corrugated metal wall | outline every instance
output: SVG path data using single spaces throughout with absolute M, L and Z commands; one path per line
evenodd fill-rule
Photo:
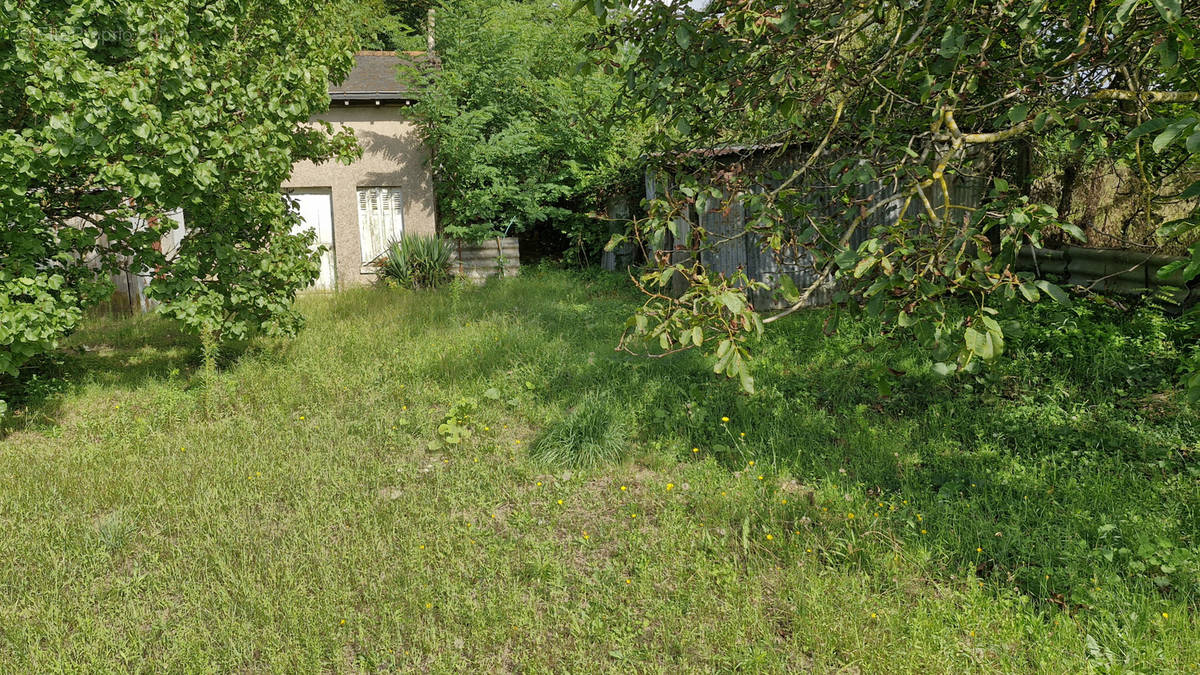
M 820 276 L 811 255 L 802 245 L 775 252 L 765 246 L 762 238 L 746 231 L 745 212 L 740 200 L 727 200 L 715 207 L 693 215 L 708 235 L 708 247 L 700 252 L 700 261 L 710 272 L 731 277 L 742 269 L 751 280 L 764 282 L 771 290 L 754 293 L 751 301 L 760 309 L 780 307 L 783 303 L 773 291 L 779 288 L 779 280 L 783 274 L 790 276 L 797 288 L 806 289 Z M 666 235 L 659 241 L 648 242 L 653 250 L 671 251 L 672 262 L 684 262 L 690 258 L 692 246 L 676 246 L 679 240 L 695 245 L 690 239 L 691 224 L 683 220 L 673 227 L 676 236 Z M 852 234 L 849 243 L 854 248 L 868 239 L 873 228 L 896 222 L 903 204 L 897 202 L 872 213 Z M 951 204 L 957 207 L 975 208 L 983 197 L 983 181 L 975 179 L 951 180 Z M 809 193 L 818 215 L 843 217 L 848 228 L 852 219 L 841 215 L 846 209 L 841 205 L 831 203 L 832 189 L 815 187 Z M 896 193 L 876 180 L 860 184 L 856 192 L 859 199 L 874 202 L 893 197 Z M 810 297 L 808 305 L 815 306 L 830 304 L 837 289 L 836 281 L 826 280 Z M 664 187 L 654 172 L 647 172 L 645 183 L 647 199 L 654 199 Z M 942 191 L 938 187 L 927 194 L 941 218 L 947 218 Z M 915 218 L 924 210 L 920 202 L 909 206 L 908 218 Z M 953 208 L 950 217 L 959 219 L 966 210 Z M 769 184 L 762 189 L 775 187 Z

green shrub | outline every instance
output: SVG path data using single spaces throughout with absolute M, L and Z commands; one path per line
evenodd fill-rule
M 405 288 L 415 289 L 440 287 L 451 280 L 450 258 L 452 250 L 449 242 L 437 236 L 417 235 L 408 235 L 390 244 L 388 257 L 382 268 L 383 277 Z

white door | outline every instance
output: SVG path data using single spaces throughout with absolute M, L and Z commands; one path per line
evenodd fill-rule
M 293 230 L 295 234 L 307 229 L 316 230 L 316 241 L 314 245 L 323 245 L 327 250 L 322 254 L 320 275 L 312 288 L 320 290 L 335 290 L 336 286 L 335 261 L 332 222 L 332 205 L 331 192 L 327 190 L 313 190 L 309 191 L 291 191 L 288 195 L 297 202 L 298 211 L 304 223 Z

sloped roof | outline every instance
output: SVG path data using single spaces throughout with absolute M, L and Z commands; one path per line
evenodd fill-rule
M 355 65 L 342 83 L 330 85 L 329 92 L 331 101 L 391 100 L 415 100 L 418 96 L 417 83 L 412 81 L 412 76 L 402 77 L 400 66 L 438 67 L 437 57 L 424 52 L 362 51 L 355 54 Z

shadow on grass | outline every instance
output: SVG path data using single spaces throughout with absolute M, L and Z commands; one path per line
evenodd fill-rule
M 614 341 L 632 308 L 631 296 L 602 283 L 582 290 L 551 278 L 491 286 L 459 318 L 474 322 L 504 312 L 537 337 L 510 336 L 505 346 L 482 345 L 470 354 L 446 354 L 424 378 L 447 374 L 496 382 L 512 379 L 511 370 L 540 375 L 535 397 L 546 410 L 566 411 L 591 394 L 613 402 L 612 414 L 635 420 L 634 433 L 642 451 L 666 450 L 684 461 L 712 455 L 733 473 L 753 460 L 776 478 L 788 477 L 837 496 L 801 515 L 818 524 L 825 513 L 857 511 L 912 547 L 929 550 L 948 574 L 973 575 L 983 582 L 1021 591 L 1069 610 L 1121 605 L 1113 599 L 1125 594 L 1196 605 L 1200 590 L 1200 425 L 1172 389 L 1174 364 L 1168 339 L 1147 345 L 1140 320 L 1082 314 L 1074 321 L 1087 329 L 1071 342 L 1069 363 L 1044 358 L 1054 352 L 1062 318 L 1048 314 L 1028 317 L 1042 332 L 1011 342 L 1009 359 L 985 377 L 945 380 L 932 374 L 922 351 L 907 342 L 880 340 L 866 323 L 850 326 L 834 337 L 822 334 L 820 312 L 801 315 L 768 336 L 758 348 L 758 395 L 746 398 L 734 383 L 715 378 L 704 359 L 690 353 L 663 360 L 644 360 L 612 353 Z M 1151 414 L 1140 401 L 1157 401 L 1161 409 Z
M 337 295 L 308 306 L 314 316 L 307 342 L 321 344 L 321 362 L 296 365 L 369 373 L 371 394 L 386 399 L 392 380 L 408 377 L 449 387 L 451 399 L 427 402 L 442 410 L 464 395 L 485 402 L 488 388 L 532 401 L 536 428 L 566 417 L 583 399 L 611 406 L 610 416 L 631 422 L 607 426 L 630 437 L 615 439 L 644 453 L 666 453 L 686 462 L 713 456 L 734 475 L 752 461 L 774 482 L 796 481 L 816 496 L 783 514 L 746 505 L 735 518 L 780 518 L 789 528 L 812 527 L 828 549 L 845 551 L 856 531 L 845 522 L 852 508 L 860 527 L 877 528 L 909 550 L 923 550 L 946 575 L 964 574 L 1072 609 L 1116 606 L 1113 593 L 1196 604 L 1200 574 L 1200 426 L 1169 388 L 1174 368 L 1169 340 L 1146 341 L 1147 327 L 1133 320 L 1076 316 L 1068 351 L 1058 336 L 1066 324 L 1057 315 L 1031 316 L 1037 330 L 1010 345 L 1010 357 L 985 378 L 939 379 L 930 372 L 926 355 L 906 341 L 882 341 L 866 322 L 845 322 L 838 336 L 823 335 L 819 311 L 777 323 L 757 349 L 758 395 L 745 397 L 734 382 L 715 377 L 707 360 L 692 352 L 665 359 L 643 359 L 613 352 L 615 341 L 637 301 L 620 277 L 575 278 L 563 272 L 497 282 L 468 292 L 455 308 L 447 291 L 409 294 L 376 289 Z M 173 377 L 189 378 L 199 363 L 199 344 L 164 321 L 149 318 L 93 325 L 72 339 L 69 348 L 69 381 L 130 389 Z M 403 352 L 414 344 L 432 345 L 423 356 Z M 455 330 L 482 322 L 492 334 Z M 705 513 L 698 516 L 713 523 L 730 513 Z M 355 414 L 377 414 L 359 400 Z M 267 355 L 289 363 L 295 354 Z M 892 554 L 881 544 L 875 560 Z

